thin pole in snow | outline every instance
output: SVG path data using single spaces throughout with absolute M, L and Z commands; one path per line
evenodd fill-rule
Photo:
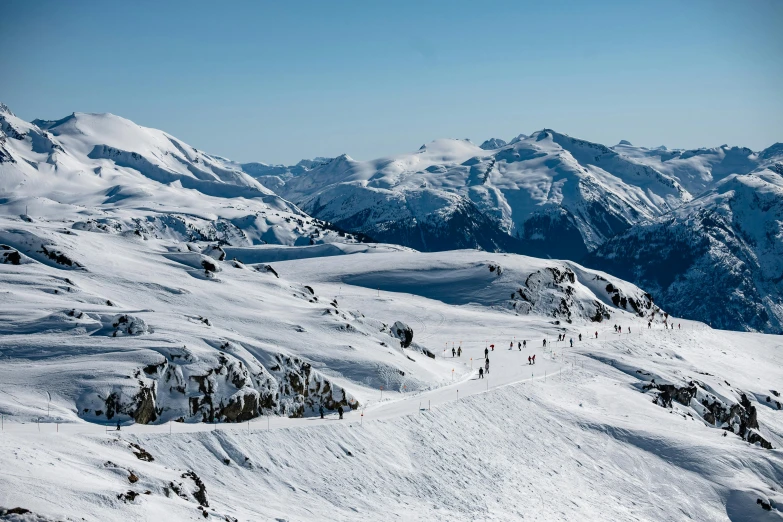
M 270 417 L 269 415 L 267 416 L 268 422 L 268 432 L 270 429 Z
M 172 428 L 171 419 L 169 422 L 170 432 L 170 436 L 172 433 Z
M 456 390 L 457 400 L 459 399 L 459 391 L 458 389 Z
M 431 411 L 431 400 L 428 400 L 428 411 Z

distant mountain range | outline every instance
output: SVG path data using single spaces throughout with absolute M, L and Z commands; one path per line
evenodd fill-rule
M 676 315 L 706 321 L 723 328 L 783 333 L 783 143 L 761 151 L 725 146 L 694 150 L 636 147 L 624 140 L 611 148 L 546 129 L 508 141 L 492 138 L 479 146 L 467 140 L 444 139 L 425 144 L 415 152 L 360 162 L 346 155 L 302 161 L 292 166 L 234 162 L 199 151 L 161 131 L 144 128 L 114 115 L 75 114 L 58 121 L 23 122 L 3 105 L 0 109 L 0 189 L 6 213 L 21 214 L 29 204 L 41 215 L 69 216 L 98 226 L 141 227 L 148 233 L 212 238 L 231 245 L 270 243 L 297 245 L 322 242 L 372 240 L 432 251 L 473 248 L 573 260 L 629 280 L 651 292 L 658 304 Z M 112 208 L 111 217 L 94 210 Z

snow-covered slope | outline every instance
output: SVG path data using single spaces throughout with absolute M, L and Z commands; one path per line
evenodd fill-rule
M 676 314 L 697 319 L 721 328 L 752 330 L 779 333 L 783 332 L 783 177 L 772 169 L 765 169 L 746 175 L 730 175 L 723 178 L 714 188 L 671 214 L 654 221 L 640 224 L 606 242 L 584 262 L 636 282 L 649 290 L 664 307 Z
M 423 253 L 379 245 L 217 247 L 213 244 L 68 229 L 61 223 L 2 219 L 2 240 L 18 254 L 0 266 L 0 415 L 0 516 L 12 520 L 478 520 L 779 520 L 783 474 L 778 449 L 783 443 L 778 336 L 716 331 L 666 315 L 636 286 L 574 263 L 474 251 Z M 490 373 L 479 379 L 476 370 L 488 349 Z M 340 405 L 347 411 L 341 424 L 333 410 Z M 316 417 L 319 404 L 326 406 L 326 419 Z
M 290 245 L 352 240 L 309 216 L 265 187 L 230 161 L 204 153 L 161 131 L 143 127 L 116 115 L 75 113 L 61 120 L 26 122 L 18 118 L 4 105 L 0 105 L 0 195 L 3 199 L 2 215 L 28 214 L 40 217 L 72 220 L 77 228 L 102 230 L 111 233 L 134 231 L 146 235 L 220 241 L 236 246 L 267 243 Z
M 0 233 L 3 256 L 1 290 L 6 296 L 0 308 L 0 351 L 4 356 L 0 380 L 15 389 L 14 395 L 0 398 L 3 413 L 30 418 L 41 406 L 41 389 L 53 387 L 65 420 L 160 422 L 180 418 L 188 422 L 245 420 L 263 414 L 312 415 L 320 403 L 358 407 L 379 386 L 412 392 L 441 385 L 445 374 L 442 362 L 430 358 L 438 349 L 416 335 L 401 345 L 398 339 L 418 315 L 409 311 L 372 315 L 362 308 L 345 308 L 335 283 L 392 291 L 402 290 L 447 303 L 492 308 L 504 317 L 540 315 L 560 325 L 607 321 L 614 315 L 651 315 L 657 310 L 647 295 L 632 285 L 569 263 L 469 251 L 424 254 L 389 246 L 221 247 L 214 243 L 188 242 L 75 228 L 63 222 L 1 218 Z M 282 268 L 275 263 L 295 259 L 295 269 Z M 322 292 L 322 283 L 332 283 L 329 293 Z

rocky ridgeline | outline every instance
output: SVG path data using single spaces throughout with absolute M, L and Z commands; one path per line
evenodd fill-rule
M 186 347 L 169 350 L 162 361 L 137 369 L 133 377 L 136 383 L 128 386 L 116 386 L 106 396 L 96 393 L 81 402 L 96 405 L 92 407 L 83 406 L 80 410 L 82 416 L 104 418 L 112 422 L 118 416 L 128 416 L 138 423 L 145 424 L 168 420 L 206 422 L 241 422 L 263 415 L 283 415 L 298 417 L 316 413 L 321 404 L 329 411 L 341 407 L 355 409 L 360 405 L 348 392 L 337 386 L 301 358 L 278 353 L 267 366 L 262 365 L 239 344 L 227 341 L 220 345 L 213 363 L 206 365 Z M 239 358 L 239 354 L 247 356 L 245 360 Z
M 649 383 L 642 386 L 643 390 L 650 392 L 655 395 L 653 402 L 665 408 L 672 408 L 674 401 L 689 408 L 696 413 L 706 425 L 724 430 L 733 433 L 752 444 L 757 444 L 766 449 L 773 449 L 771 442 L 761 435 L 758 421 L 756 408 L 749 399 L 746 393 L 739 393 L 739 400 L 735 402 L 721 397 L 709 391 L 708 386 L 696 380 L 692 380 L 681 385 L 657 383 L 652 379 Z
M 611 317 L 606 305 L 597 300 L 587 303 L 575 299 L 576 274 L 569 268 L 548 267 L 548 268 L 534 272 L 527 277 L 523 286 L 510 295 L 510 305 L 518 314 L 539 314 L 572 323 L 576 317 L 584 317 L 596 322 L 602 321 Z M 500 271 L 498 266 L 495 271 Z

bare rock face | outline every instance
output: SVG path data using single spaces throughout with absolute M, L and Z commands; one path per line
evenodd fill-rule
M 411 327 L 400 321 L 396 321 L 392 326 L 390 332 L 392 336 L 400 340 L 400 343 L 403 348 L 408 348 L 411 344 L 413 340 L 413 331 Z

